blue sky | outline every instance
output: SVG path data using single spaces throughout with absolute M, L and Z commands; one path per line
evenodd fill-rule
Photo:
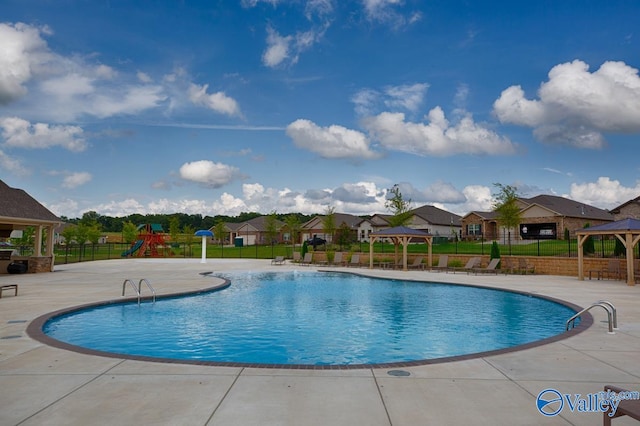
M 431 204 L 462 215 L 472 210 L 490 210 L 495 183 L 515 185 L 522 196 L 553 194 L 609 209 L 640 195 L 640 75 L 640 1 L 512 1 L 312 0 L 166 1 L 71 0 L 1 0 L 0 29 L 0 178 L 11 186 L 24 189 L 57 214 L 75 218 L 90 210 L 113 217 L 136 213 L 238 214 L 243 211 L 323 213 L 331 205 L 336 211 L 357 214 L 385 213 L 385 193 L 396 183 L 415 206 Z

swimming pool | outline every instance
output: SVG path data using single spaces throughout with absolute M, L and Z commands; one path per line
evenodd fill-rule
M 66 343 L 100 352 L 152 359 L 229 364 L 327 366 L 354 366 L 420 362 L 501 350 L 564 334 L 566 320 L 575 313 L 574 309 L 553 301 L 524 294 L 469 286 L 380 279 L 342 273 L 291 271 L 282 273 L 238 273 L 225 276 L 233 284 L 224 290 L 191 296 L 162 299 L 154 303 L 118 303 L 98 306 L 54 317 L 45 323 L 43 330 L 49 337 Z

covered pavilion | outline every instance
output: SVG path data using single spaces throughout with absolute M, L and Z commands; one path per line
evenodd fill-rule
M 589 236 L 600 235 L 613 235 L 620 240 L 626 249 L 626 268 L 627 284 L 631 286 L 635 285 L 634 268 L 633 264 L 634 256 L 634 248 L 640 240 L 640 220 L 632 218 L 627 218 L 621 220 L 592 227 L 583 229 L 576 232 L 578 243 L 578 278 L 584 281 L 584 266 L 583 245 Z
M 373 253 L 374 243 L 379 240 L 386 238 L 391 240 L 394 244 L 395 248 L 395 254 L 394 263 L 397 264 L 398 258 L 399 246 L 402 245 L 402 260 L 403 270 L 408 270 L 407 259 L 407 245 L 414 239 L 420 239 L 426 241 L 428 248 L 428 261 L 427 265 L 432 266 L 432 251 L 433 235 L 420 230 L 415 229 L 402 226 L 395 227 L 381 230 L 369 234 L 370 244 L 369 267 L 373 269 Z
M 23 230 L 30 226 L 35 228 L 35 245 L 33 255 L 28 257 L 21 257 L 11 256 L 11 261 L 27 262 L 29 272 L 37 272 L 52 271 L 54 264 L 54 255 L 53 251 L 54 243 L 54 227 L 63 221 L 24 191 L 20 189 L 11 188 L 0 179 L 0 237 L 9 238 L 13 230 Z

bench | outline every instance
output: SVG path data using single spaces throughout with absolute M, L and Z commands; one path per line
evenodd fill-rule
M 603 424 L 605 426 L 611 426 L 611 420 L 614 418 L 625 416 L 625 415 L 640 421 L 640 400 L 625 399 L 621 401 L 613 417 L 609 417 L 609 410 L 604 413 Z M 605 392 L 609 390 L 613 391 L 617 394 L 621 392 L 630 392 L 627 390 L 615 386 L 607 385 L 603 388 Z
M 14 296 L 17 296 L 18 290 L 18 285 L 16 284 L 11 284 L 9 285 L 4 285 L 0 286 L 0 298 L 2 298 L 2 292 L 5 290 L 9 290 L 13 289 L 15 291 Z

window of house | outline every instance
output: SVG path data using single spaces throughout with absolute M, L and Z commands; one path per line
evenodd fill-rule
M 468 224 L 467 227 L 467 235 L 479 236 L 482 235 L 482 228 L 481 224 Z

